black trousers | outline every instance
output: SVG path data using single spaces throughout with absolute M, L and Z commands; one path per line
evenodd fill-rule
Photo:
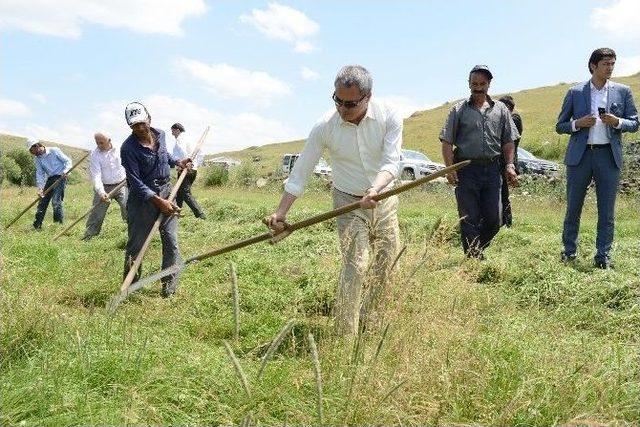
M 179 207 L 183 207 L 183 202 L 185 202 L 193 212 L 194 216 L 199 217 L 205 216 L 200 206 L 192 194 L 191 188 L 197 176 L 197 170 L 188 170 L 184 179 L 177 193 L 176 202 Z
M 455 191 L 459 215 L 461 219 L 460 225 L 462 245 L 466 254 L 470 256 L 479 256 L 485 248 L 489 246 L 490 242 L 500 229 L 502 209 L 501 202 L 502 170 L 499 160 L 486 165 L 471 164 L 457 171 L 459 183 Z
M 509 185 L 507 180 L 503 179 L 501 190 L 502 214 L 502 225 L 509 227 L 511 227 L 513 218 L 511 204 L 509 198 Z

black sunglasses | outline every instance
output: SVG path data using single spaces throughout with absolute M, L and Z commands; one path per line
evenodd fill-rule
M 361 97 L 358 101 L 345 101 L 339 98 L 334 92 L 332 96 L 332 98 L 336 106 L 340 106 L 345 108 L 350 109 L 357 107 L 367 96 L 366 94 Z

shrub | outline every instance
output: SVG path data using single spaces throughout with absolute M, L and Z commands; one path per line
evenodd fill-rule
M 35 186 L 35 172 L 36 170 L 34 161 L 31 154 L 25 150 L 19 149 L 13 149 L 7 153 L 7 157 L 11 157 L 20 168 L 21 172 L 21 178 L 19 184 L 31 186 Z
M 76 169 L 72 171 L 71 172 L 67 179 L 67 184 L 77 184 L 82 182 L 85 180 L 81 173 Z
M 5 178 L 12 184 L 20 185 L 22 177 L 20 166 L 16 163 L 14 159 L 6 156 L 2 156 L 0 160 L 0 185 Z
M 229 173 L 227 169 L 222 166 L 217 165 L 205 169 L 205 186 L 222 186 L 228 183 L 229 179 Z
M 242 162 L 241 164 L 233 169 L 230 174 L 230 179 L 233 185 L 240 186 L 248 187 L 253 185 L 258 177 L 258 173 L 255 167 L 252 163 L 248 162 Z

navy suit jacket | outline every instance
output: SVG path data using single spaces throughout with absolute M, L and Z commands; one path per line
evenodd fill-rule
M 572 133 L 571 121 L 582 117 L 591 114 L 591 80 L 572 86 L 565 96 L 556 126 L 556 132 L 560 134 L 571 134 L 563 163 L 569 166 L 575 166 L 579 164 L 585 151 L 590 128 L 581 128 Z M 621 123 L 620 130 L 607 126 L 607 132 L 611 143 L 613 155 L 618 168 L 622 168 L 622 142 L 621 133 L 626 132 L 636 132 L 639 127 L 638 115 L 631 91 L 628 86 L 611 81 L 609 81 L 610 86 L 606 111 L 618 117 Z

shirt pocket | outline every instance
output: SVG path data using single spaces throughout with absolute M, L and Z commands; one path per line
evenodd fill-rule
M 488 142 L 490 143 L 495 140 L 496 141 L 501 142 L 503 138 L 502 137 L 502 130 L 503 126 L 501 120 L 497 119 L 492 119 L 488 118 L 484 121 L 485 133 L 488 138 Z

